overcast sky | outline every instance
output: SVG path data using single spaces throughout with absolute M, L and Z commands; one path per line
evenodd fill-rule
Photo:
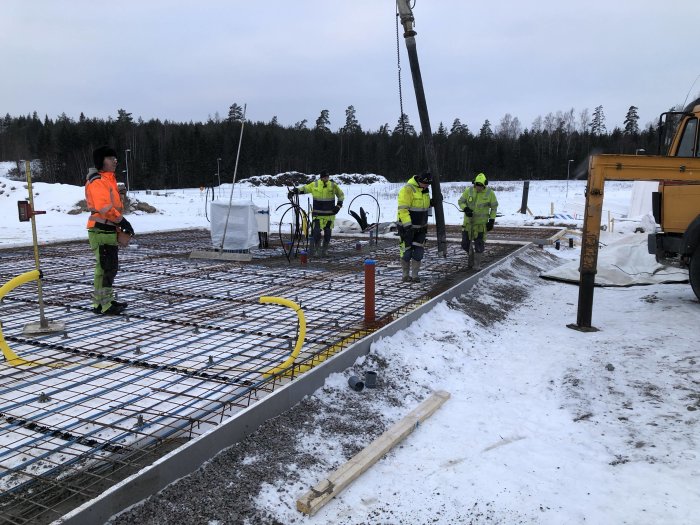
M 248 119 L 268 122 L 274 115 L 285 126 L 307 119 L 311 128 L 322 109 L 328 109 L 333 131 L 345 123 L 345 109 L 352 104 L 363 129 L 374 130 L 386 122 L 393 128 L 400 117 L 394 0 L 301 0 L 286 2 L 279 0 L 67 0 L 2 0 L 0 40 L 0 115 L 22 115 L 34 112 L 54 118 L 63 112 L 76 120 L 82 111 L 88 117 L 115 117 L 120 107 L 145 120 L 204 121 L 217 113 L 224 118 L 231 103 L 248 104 Z M 603 105 L 608 130 L 621 126 L 630 105 L 639 107 L 640 126 L 657 119 L 659 113 L 700 93 L 698 42 L 693 23 L 700 19 L 700 0 L 562 0 L 468 2 L 464 0 L 417 0 L 414 7 L 416 41 L 432 127 L 443 121 L 448 128 L 456 117 L 476 132 L 487 118 L 495 127 L 508 112 L 527 128 L 537 116 L 574 108 L 577 118 L 581 111 Z M 420 125 L 402 30 L 400 42 L 404 110 L 417 129 Z

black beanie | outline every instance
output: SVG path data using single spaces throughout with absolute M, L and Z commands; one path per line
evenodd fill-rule
M 103 169 L 103 162 L 105 157 L 117 156 L 117 152 L 112 148 L 106 145 L 99 147 L 93 151 L 93 159 L 95 168 L 99 170 Z

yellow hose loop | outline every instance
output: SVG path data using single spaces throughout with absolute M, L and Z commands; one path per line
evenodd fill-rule
M 263 376 L 269 376 L 285 372 L 294 362 L 301 350 L 305 338 L 306 328 L 305 318 L 300 306 L 294 302 L 285 298 L 268 296 L 261 296 L 259 300 L 261 304 L 277 304 L 282 306 L 286 306 L 293 309 L 297 314 L 299 322 L 299 335 L 294 348 L 289 357 L 282 363 L 275 367 L 263 372 Z
M 33 270 L 15 277 L 9 281 L 0 288 L 0 301 L 11 291 L 21 285 L 39 278 L 40 274 L 38 270 Z M 14 366 L 29 364 L 34 364 L 19 357 L 15 352 L 10 349 L 5 340 L 2 331 L 2 326 L 0 322 L 0 349 L 9 365 Z
M 52 368 L 62 368 L 70 365 L 70 363 L 63 362 L 49 363 L 43 363 L 35 361 L 28 361 L 18 356 L 8 345 L 4 337 L 2 330 L 2 323 L 0 323 L 0 350 L 5 358 L 8 365 L 13 366 L 44 366 Z M 0 288 L 0 301 L 12 290 L 26 283 L 40 278 L 40 272 L 37 270 L 32 270 L 13 278 Z M 107 365 L 99 364 L 89 365 L 98 368 L 110 368 L 116 366 L 111 364 Z

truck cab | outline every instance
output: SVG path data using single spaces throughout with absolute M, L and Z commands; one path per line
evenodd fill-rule
M 658 191 L 652 194 L 652 207 L 654 218 L 659 227 L 655 233 L 649 235 L 648 243 L 649 253 L 654 254 L 658 262 L 663 264 L 688 268 L 690 282 L 696 296 L 700 299 L 700 172 L 693 180 L 660 180 Z M 681 112 L 668 112 L 661 115 L 659 126 L 660 133 L 659 154 L 670 157 L 685 158 L 700 158 L 700 99 L 696 99 Z

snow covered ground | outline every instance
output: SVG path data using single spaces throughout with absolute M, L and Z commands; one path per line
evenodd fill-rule
M 565 327 L 576 320 L 577 286 L 541 279 L 540 273 L 577 259 L 580 250 L 535 247 L 489 270 L 469 294 L 437 306 L 409 328 L 374 345 L 370 354 L 344 373 L 331 376 L 321 390 L 204 466 L 201 470 L 114 519 L 114 523 L 268 523 L 351 524 L 376 523 L 540 523 L 695 524 L 700 503 L 700 454 L 698 450 L 698 411 L 700 407 L 698 322 L 700 305 L 687 283 L 595 289 L 593 324 L 601 331 L 585 334 Z M 295 511 L 296 500 L 435 390 L 446 390 L 453 396 L 432 417 L 312 518 Z M 566 199 L 566 181 L 531 182 L 528 206 L 535 216 L 568 215 L 574 219 L 536 219 L 519 213 L 522 182 L 493 182 L 500 203 L 498 225 L 551 224 L 580 225 L 585 181 L 570 181 Z M 157 208 L 157 214 L 136 213 L 130 220 L 138 232 L 206 226 L 205 195 L 199 188 L 133 195 Z M 82 187 L 40 184 L 34 186 L 36 208 L 48 212 L 36 218 L 40 242 L 85 238 L 86 214 L 67 214 L 82 197 Z M 16 201 L 26 197 L 24 184 L 0 178 L 0 246 L 31 243 L 31 226 L 17 221 Z M 612 241 L 633 232 L 641 222 L 625 220 L 632 192 L 629 183 L 607 183 L 603 218 L 616 218 L 614 232 L 603 232 L 601 254 Z M 399 183 L 344 187 L 347 204 L 360 193 L 371 193 L 381 202 L 381 221 L 394 219 Z M 271 205 L 273 223 L 280 218 L 273 211 L 286 200 L 285 189 L 236 184 L 235 197 Z M 371 369 L 379 373 L 378 389 L 355 392 L 347 387 L 347 378 Z M 464 185 L 448 184 L 443 189 L 446 201 L 455 204 Z M 461 213 L 448 203 L 444 209 L 448 223 L 459 224 Z M 375 221 L 369 197 L 357 198 Z M 229 187 L 224 185 L 218 197 L 227 201 Z

